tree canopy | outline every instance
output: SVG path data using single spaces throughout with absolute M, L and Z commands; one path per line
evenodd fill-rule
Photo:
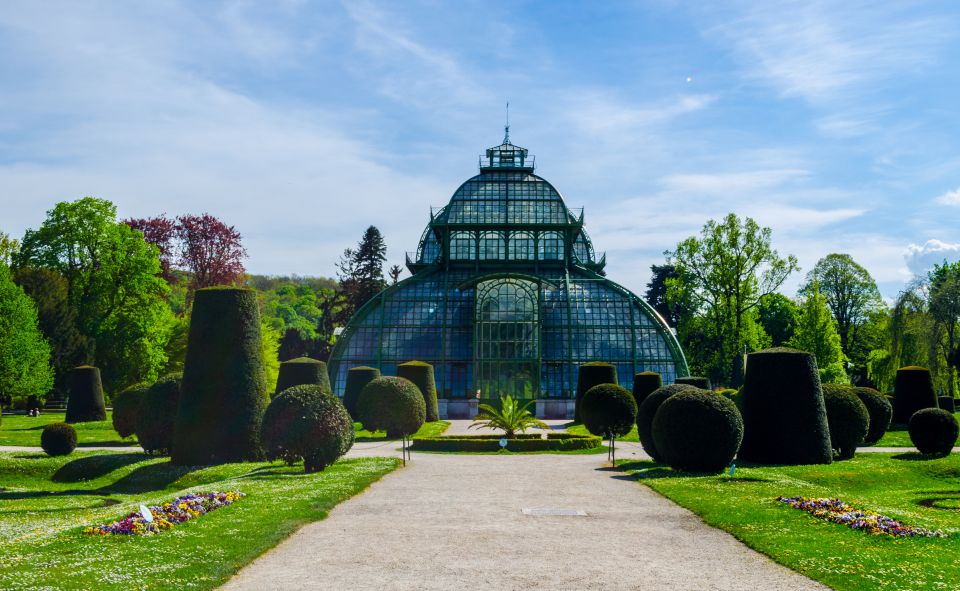
M 13 282 L 9 267 L 0 261 L 0 395 L 15 397 L 34 395 L 44 396 L 54 384 L 54 374 L 50 364 L 50 348 L 39 328 L 36 308 L 32 300 Z
M 836 321 L 831 314 L 826 297 L 820 291 L 815 281 L 810 287 L 808 294 L 800 306 L 795 331 L 788 343 L 790 347 L 811 353 L 815 356 L 822 383 L 848 383 L 844 365 L 845 357 L 842 351 Z

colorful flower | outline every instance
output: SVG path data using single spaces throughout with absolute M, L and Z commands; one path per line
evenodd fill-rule
M 87 527 L 83 529 L 83 534 L 104 536 L 111 535 L 151 535 L 171 529 L 174 525 L 198 517 L 218 508 L 227 506 L 245 496 L 241 491 L 223 492 L 193 493 L 175 499 L 169 503 L 148 507 L 153 519 L 149 523 L 139 511 L 131 513 L 122 519 L 107 525 Z
M 780 496 L 776 499 L 798 509 L 806 511 L 818 518 L 828 521 L 845 525 L 851 528 L 867 532 L 876 535 L 887 535 L 893 537 L 934 537 L 947 538 L 947 534 L 938 530 L 931 530 L 920 527 L 907 526 L 889 517 L 870 511 L 857 509 L 838 499 L 827 498 L 786 497 Z

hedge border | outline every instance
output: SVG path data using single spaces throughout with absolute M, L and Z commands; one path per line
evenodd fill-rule
M 534 435 L 523 438 L 512 438 L 508 440 L 507 451 L 513 452 L 570 451 L 601 448 L 602 444 L 602 438 L 594 436 L 584 436 L 565 433 L 550 433 L 545 440 Z M 478 436 L 436 437 L 413 437 L 411 449 L 417 451 L 446 452 L 496 452 L 501 450 L 499 443 L 501 436 L 493 435 L 482 435 Z

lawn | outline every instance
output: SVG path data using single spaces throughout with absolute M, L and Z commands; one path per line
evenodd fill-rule
M 301 466 L 261 463 L 231 464 L 208 467 L 176 467 L 166 459 L 136 453 L 95 452 L 52 459 L 40 453 L 7 453 L 0 453 L 0 589 L 215 589 L 237 570 L 308 522 L 323 519 L 333 506 L 354 495 L 399 465 L 399 458 L 370 458 L 341 460 L 321 473 L 304 475 Z M 173 530 L 149 537 L 113 536 L 102 538 L 82 534 L 82 527 L 115 521 L 143 504 L 160 504 L 186 492 L 240 490 L 248 495 L 232 505 L 176 526 Z
M 960 453 L 938 459 L 927 459 L 915 453 L 891 454 L 869 453 L 829 465 L 756 467 L 739 466 L 734 477 L 682 475 L 648 461 L 624 463 L 621 467 L 638 478 L 644 484 L 701 516 L 709 524 L 729 532 L 750 546 L 785 565 L 840 591 L 956 589 L 960 576 Z M 911 525 L 939 529 L 951 535 L 948 539 L 899 539 L 862 533 L 843 526 L 823 521 L 774 500 L 779 496 L 837 497 L 861 509 L 875 510 Z
M 442 435 L 450 425 L 450 422 L 443 420 L 425 423 L 412 437 L 433 437 Z M 363 429 L 360 422 L 354 422 L 355 436 L 355 442 L 389 441 L 385 431 L 380 431 L 373 432 Z
M 584 425 L 580 423 L 574 423 L 572 422 L 565 425 L 567 432 L 578 435 L 591 435 Z M 636 424 L 634 425 L 629 433 L 625 436 L 617 438 L 617 441 L 635 442 L 639 442 Z

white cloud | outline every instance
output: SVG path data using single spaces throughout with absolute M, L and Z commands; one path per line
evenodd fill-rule
M 948 191 L 936 198 L 936 202 L 945 205 L 960 206 L 960 187 L 954 190 Z
M 915 275 L 922 275 L 928 272 L 934 265 L 943 263 L 944 261 L 953 262 L 960 260 L 960 243 L 950 243 L 935 239 L 931 239 L 920 245 L 910 243 L 904 256 L 908 267 Z

